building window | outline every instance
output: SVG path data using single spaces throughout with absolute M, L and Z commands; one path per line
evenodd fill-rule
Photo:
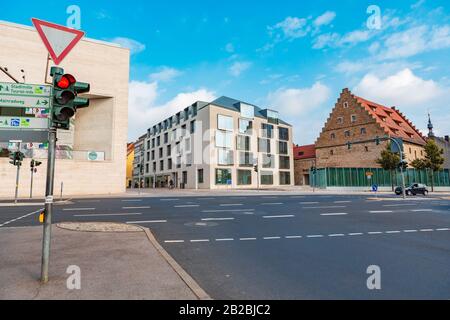
M 204 169 L 198 169 L 198 173 L 197 175 L 198 179 L 198 183 L 204 183 Z
M 191 140 L 190 138 L 186 138 L 185 141 L 185 152 L 191 152 Z
M 168 159 L 168 170 L 172 170 L 172 159 Z
M 164 171 L 164 162 L 162 159 L 160 162 L 160 171 Z
M 261 171 L 261 184 L 264 185 L 273 185 L 273 172 L 267 171 Z
M 153 162 L 153 172 L 156 172 L 156 166 L 157 166 L 156 162 Z
M 233 118 L 228 116 L 220 115 L 218 115 L 218 129 L 223 130 L 229 131 L 233 131 L 234 128 L 233 123 Z
M 147 140 L 147 149 L 150 149 L 150 140 Z
M 190 154 L 186 154 L 186 166 L 188 167 L 192 166 L 192 154 L 188 153 Z
M 233 157 L 234 153 L 233 150 L 223 149 L 218 149 L 218 165 L 232 165 L 234 164 L 234 160 Z
M 191 121 L 190 126 L 190 133 L 193 134 L 195 133 L 196 125 L 196 121 L 194 120 L 195 121 Z
M 287 155 L 288 153 L 288 144 L 287 142 L 279 141 L 278 144 L 278 154 L 280 154 Z
M 281 140 L 288 141 L 289 139 L 289 130 L 288 128 L 280 127 L 278 128 L 279 132 L 279 139 Z
M 338 125 L 339 124 L 343 124 L 343 117 L 338 117 L 337 120 Z
M 181 136 L 185 137 L 183 136 L 185 136 L 187 132 L 187 128 L 186 125 L 182 125 L 181 130 Z
M 280 185 L 290 185 L 291 183 L 291 176 L 290 172 L 281 172 L 279 173 L 280 181 Z
M 164 144 L 167 144 L 169 139 L 168 140 L 168 135 L 170 134 L 166 133 L 164 135 Z
M 249 120 L 241 119 L 239 119 L 239 133 L 244 134 L 251 135 L 252 133 L 253 122 Z
M 145 171 L 148 175 L 149 171 L 149 166 L 148 162 L 145 166 Z
M 152 150 L 151 155 L 151 160 L 155 160 L 155 150 Z
M 161 138 L 159 135 L 157 138 L 157 146 L 159 147 L 161 143 Z
M 262 167 L 265 168 L 275 168 L 274 156 L 270 154 L 263 154 L 262 159 Z
M 231 170 L 229 169 L 216 169 L 216 184 L 219 185 L 228 185 L 232 184 L 232 179 Z
M 180 142 L 177 142 L 175 146 L 175 151 L 178 156 L 181 152 Z
M 151 148 L 155 148 L 155 138 L 153 138 L 151 142 Z
M 262 136 L 265 138 L 269 138 L 269 139 L 273 138 L 273 132 L 274 126 L 272 125 L 263 123 L 262 126 Z
M 146 161 L 150 161 L 150 152 L 147 152 L 146 155 Z
M 334 155 L 334 150 L 330 150 L 330 155 Z
M 343 106 L 345 107 L 343 108 L 348 108 L 349 106 L 348 102 L 344 102 Z
M 279 164 L 279 168 L 282 169 L 290 169 L 290 157 L 282 156 L 280 156 L 279 159 L 280 163 Z
M 240 135 L 238 136 L 237 137 L 237 149 L 239 150 L 246 151 L 250 151 L 250 137 L 248 136 L 244 136 Z
M 277 124 L 278 126 L 279 120 L 279 113 L 275 111 L 271 110 L 267 110 L 267 118 L 269 123 Z
M 216 147 L 226 148 L 230 148 L 234 147 L 232 145 L 233 134 L 230 132 L 226 132 L 218 130 L 217 132 L 216 130 Z
M 163 158 L 163 148 L 160 148 L 159 151 L 159 158 Z
M 346 130 L 344 133 L 345 137 L 350 137 L 350 131 Z
M 167 148 L 167 156 L 170 157 L 171 155 L 171 145 L 168 145 Z
M 360 133 L 362 134 L 360 135 L 365 135 L 366 133 L 366 128 L 361 128 Z
M 182 163 L 181 158 L 181 156 L 178 156 L 176 159 L 176 168 L 179 168 L 177 169 L 181 168 L 181 161 Z
M 331 138 L 333 141 L 336 137 L 336 134 L 334 133 L 331 134 Z
M 258 152 L 269 153 L 271 152 L 271 146 L 270 141 L 269 139 L 265 139 L 259 138 L 258 141 Z
M 369 147 L 367 146 L 365 146 L 365 151 L 368 152 L 369 152 Z
M 351 115 L 351 121 L 352 123 L 356 122 L 357 118 L 357 116 L 355 115 Z
M 250 152 L 240 152 L 239 155 L 239 165 L 242 166 L 253 166 L 253 154 Z
M 252 171 L 250 170 L 237 170 L 237 184 L 240 185 L 251 185 L 252 183 Z
M 242 103 L 240 103 L 240 108 L 241 116 L 245 118 L 253 119 L 254 117 L 254 107 L 250 105 Z

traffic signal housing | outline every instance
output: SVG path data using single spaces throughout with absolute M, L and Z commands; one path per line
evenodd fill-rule
M 10 164 L 13 164 L 14 166 L 18 166 L 20 167 L 25 156 L 22 152 L 18 151 L 12 153 L 10 153 L 9 158 L 11 159 Z
M 53 102 L 51 116 L 51 126 L 57 128 L 68 130 L 70 129 L 70 120 L 76 113 L 77 109 L 84 108 L 89 106 L 89 99 L 78 97 L 78 94 L 90 92 L 90 84 L 81 82 L 77 82 L 74 76 L 70 74 L 65 74 L 63 69 L 58 67 L 52 67 L 51 71 L 51 75 L 53 78 Z

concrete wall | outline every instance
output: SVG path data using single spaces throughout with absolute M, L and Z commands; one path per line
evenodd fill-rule
M 71 73 L 80 81 L 91 83 L 91 106 L 78 112 L 75 121 L 74 145 L 75 151 L 105 151 L 105 162 L 92 162 L 85 160 L 57 160 L 55 186 L 59 186 L 60 182 L 64 181 L 64 194 L 69 195 L 96 194 L 113 194 L 125 191 L 126 163 L 126 149 L 128 121 L 129 50 L 114 45 L 92 40 L 82 40 L 61 65 L 67 73 Z M 0 53 L 0 62 L 17 78 L 21 77 L 20 69 L 24 69 L 27 83 L 44 84 L 45 78 L 47 52 L 36 31 L 28 27 L 0 22 L 0 42 L 2 46 Z M 15 176 L 15 167 L 9 164 L 9 159 L 0 157 L 0 197 L 9 197 L 14 194 Z M 46 160 L 44 160 L 35 178 L 35 196 L 44 196 Z M 27 196 L 29 192 L 29 160 L 24 162 L 21 175 L 20 196 Z M 0 81 L 10 82 L 12 81 L 1 72 Z

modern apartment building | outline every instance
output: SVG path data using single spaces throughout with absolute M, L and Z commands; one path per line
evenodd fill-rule
M 137 188 L 141 185 L 141 187 L 144 187 L 144 179 L 145 181 L 144 174 L 145 152 L 145 145 L 146 135 L 142 135 L 134 144 L 134 152 L 133 169 L 132 173 L 133 177 L 133 183 L 132 187 Z
M 144 167 L 145 183 L 146 187 L 166 187 L 173 183 L 173 187 L 194 189 L 263 188 L 293 185 L 293 161 L 292 126 L 280 119 L 278 112 L 267 109 L 261 109 L 256 106 L 226 97 L 222 97 L 210 103 L 197 102 L 165 120 L 148 129 L 145 145 L 145 163 Z

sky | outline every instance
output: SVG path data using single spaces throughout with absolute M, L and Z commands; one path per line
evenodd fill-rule
M 450 4 L 449 0 L 377 1 L 354 0 L 276 1 L 257 0 L 237 1 L 130 1 L 125 3 L 117 1 L 42 1 L 3 2 L 0 19 L 30 26 L 32 17 L 66 25 L 74 22 L 70 7 L 74 5 L 80 9 L 80 27 L 88 37 L 118 43 L 130 49 L 131 55 L 129 94 L 129 142 L 133 141 L 153 125 L 198 100 L 209 101 L 224 95 L 262 107 L 278 110 L 281 118 L 294 126 L 294 144 L 314 144 L 343 88 L 348 88 L 355 94 L 388 106 L 396 106 L 420 129 L 426 134 L 427 114 L 431 113 L 436 135 L 450 134 Z

